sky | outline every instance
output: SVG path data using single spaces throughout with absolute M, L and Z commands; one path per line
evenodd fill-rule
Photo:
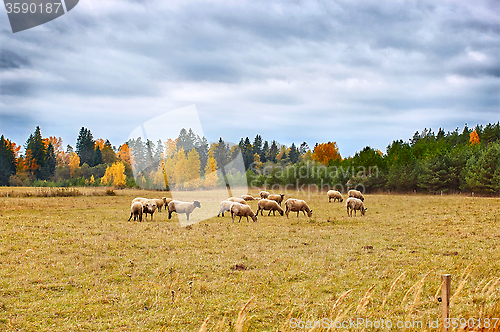
M 157 128 L 165 128 L 164 138 L 176 137 L 179 132 L 169 132 L 169 122 L 177 123 L 178 109 L 195 107 L 198 117 L 193 116 L 193 123 L 201 126 L 204 134 L 211 143 L 221 137 L 228 142 L 237 143 L 241 137 L 260 135 L 266 140 L 276 140 L 284 145 L 336 141 L 343 157 L 352 156 L 367 145 L 385 152 L 388 144 L 397 139 L 407 140 L 425 128 L 452 130 L 469 126 L 500 121 L 500 1 L 391 1 L 352 0 L 334 1 L 275 1 L 271 0 L 233 1 L 83 0 L 68 13 L 46 24 L 13 34 L 4 7 L 0 8 L 0 134 L 22 145 L 39 124 L 43 137 L 56 136 L 74 147 L 81 126 L 90 129 L 95 138 L 109 139 L 113 145 L 120 146 L 139 127 L 158 118 Z

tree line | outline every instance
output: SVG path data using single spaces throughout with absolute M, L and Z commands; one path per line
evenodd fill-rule
M 206 137 L 201 137 L 189 129 L 182 129 L 176 139 L 159 140 L 155 142 L 140 137 L 127 141 L 118 147 L 112 146 L 109 140 L 95 139 L 89 129 L 82 127 L 78 135 L 75 149 L 69 145 L 63 148 L 62 139 L 52 136 L 44 139 L 38 126 L 24 144 L 24 154 L 20 155 L 20 146 L 4 137 L 0 136 L 0 185 L 21 186 L 86 186 L 113 185 L 117 187 L 136 187 L 169 190 L 188 190 L 226 186 L 226 182 L 248 184 L 255 187 L 295 188 L 314 185 L 319 189 L 335 188 L 344 191 L 351 188 L 357 188 L 367 192 L 393 190 L 399 192 L 411 192 L 415 191 L 432 193 L 472 191 L 485 194 L 500 194 L 500 128 L 498 123 L 470 128 L 466 125 L 461 131 L 446 132 L 440 128 L 436 134 L 430 128 L 417 132 L 408 141 L 396 140 L 387 146 L 385 153 L 367 146 L 352 157 L 342 158 L 336 142 L 316 143 L 312 149 L 304 142 L 287 146 L 274 140 L 265 140 L 258 134 L 252 139 L 248 137 L 242 138 L 237 145 L 229 145 L 221 137 L 218 142 L 209 144 Z M 240 153 L 243 160 L 244 169 L 228 168 Z

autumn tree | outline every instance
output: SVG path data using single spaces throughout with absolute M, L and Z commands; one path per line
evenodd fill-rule
M 210 189 L 215 187 L 218 180 L 217 169 L 217 163 L 215 159 L 212 155 L 209 155 L 209 158 L 206 165 L 205 170 L 205 174 L 204 187 Z
M 80 160 L 79 156 L 75 153 L 74 152 L 70 154 L 70 159 L 69 163 L 70 173 L 71 177 L 76 177 L 80 175 L 81 171 L 80 164 Z
M 337 143 L 335 142 L 330 142 L 326 143 L 322 143 L 315 146 L 314 151 L 312 155 L 312 159 L 321 163 L 327 164 L 331 161 L 333 161 L 341 158 L 338 148 Z
M 473 130 L 470 134 L 469 143 L 470 145 L 479 144 L 480 142 L 479 136 L 475 129 L 474 131 Z
M 194 148 L 188 153 L 187 160 L 186 175 L 185 188 L 189 190 L 198 188 L 201 184 L 200 175 L 200 159 L 198 154 L 195 148 Z
M 173 172 L 174 170 L 174 176 L 175 188 L 179 189 L 183 187 L 183 182 L 185 181 L 186 177 L 187 159 L 183 148 L 180 148 L 175 155 L 173 159 L 174 167 Z
M 110 166 L 108 166 L 104 175 L 101 179 L 102 184 L 112 185 L 119 188 L 122 188 L 126 186 L 126 182 L 125 167 L 123 163 L 119 162 L 115 162 Z
M 118 157 L 121 161 L 130 165 L 131 164 L 130 157 L 130 153 L 129 148 L 127 143 L 125 143 L 119 147 Z

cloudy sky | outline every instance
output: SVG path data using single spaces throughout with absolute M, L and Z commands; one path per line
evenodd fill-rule
M 164 121 L 177 121 L 175 116 L 161 116 L 168 112 L 194 104 L 204 133 L 211 142 L 222 136 L 226 141 L 237 142 L 242 137 L 259 135 L 268 140 L 274 139 L 284 144 L 308 142 L 311 147 L 317 142 L 337 141 L 343 157 L 351 155 L 368 145 L 385 151 L 387 145 L 397 139 L 407 140 L 418 130 L 443 127 L 446 131 L 500 120 L 500 1 L 352 1 L 257 1 L 148 1 L 82 0 L 71 12 L 42 26 L 12 34 L 5 8 L 0 8 L 0 133 L 22 145 L 38 124 L 44 136 L 61 136 L 64 144 L 75 145 L 79 129 L 83 126 L 91 130 L 95 138 L 108 138 L 115 145 L 121 145 L 138 126 L 158 116 Z M 178 136 L 165 130 L 165 137 Z

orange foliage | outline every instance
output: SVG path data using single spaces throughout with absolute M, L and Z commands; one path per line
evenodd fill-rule
M 19 152 L 21 148 L 21 146 L 17 146 L 16 143 L 12 142 L 11 142 L 8 140 L 7 140 L 10 144 L 13 151 L 13 153 L 14 151 L 16 162 L 19 157 Z
M 473 145 L 474 144 L 479 144 L 480 142 L 479 136 L 478 135 L 475 129 L 474 131 L 470 133 L 470 137 L 469 144 Z
M 169 138 L 164 144 L 165 148 L 165 156 L 168 157 L 172 156 L 174 155 L 176 151 L 177 139 L 173 140 Z
M 335 142 L 329 142 L 327 143 L 322 143 L 317 145 L 314 149 L 314 151 L 312 155 L 312 159 L 319 162 L 326 164 L 331 160 L 341 159 L 340 152 L 339 154 L 337 143 Z
M 102 151 L 104 147 L 105 143 L 105 142 L 101 137 L 99 140 L 98 138 L 95 142 L 94 148 L 96 149 L 98 146 L 101 151 Z
M 122 145 L 121 145 L 119 149 L 118 156 L 123 162 L 128 164 L 131 165 L 130 152 L 130 150 L 127 144 L 126 143 Z

